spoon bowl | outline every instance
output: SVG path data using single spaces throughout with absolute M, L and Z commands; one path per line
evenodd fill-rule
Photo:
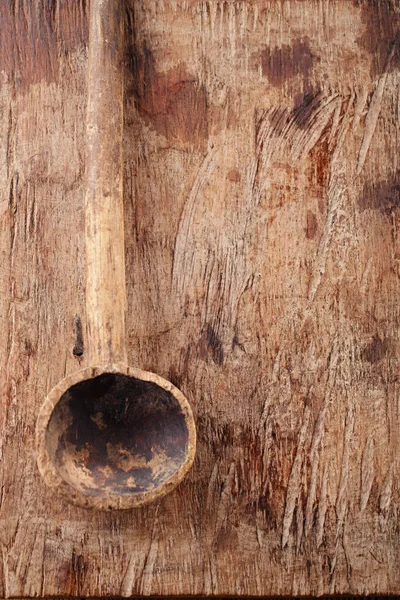
M 38 465 L 43 478 L 49 486 L 55 488 L 72 502 L 82 506 L 108 510 L 135 507 L 154 500 L 169 492 L 180 483 L 193 463 L 195 452 L 195 427 L 189 403 L 177 388 L 158 375 L 122 365 L 89 367 L 74 373 L 62 381 L 51 391 L 42 407 L 39 417 L 37 431 Z

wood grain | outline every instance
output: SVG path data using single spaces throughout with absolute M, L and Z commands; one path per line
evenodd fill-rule
M 85 125 L 87 66 L 87 3 L 82 0 L 36 1 L 1 2 L 0 173 L 0 366 L 3 409 L 1 413 L 0 595 L 13 598 L 160 595 L 251 595 L 398 594 L 400 590 L 398 527 L 399 506 L 399 236 L 399 1 L 350 0 L 208 0 L 128 1 L 126 27 L 125 208 L 128 362 L 158 373 L 179 386 L 195 410 L 199 450 L 194 469 L 178 489 L 153 505 L 124 513 L 96 514 L 59 502 L 40 481 L 33 452 L 36 414 L 48 390 L 66 375 L 88 364 L 86 353 L 84 215 Z M 77 317 L 82 325 L 82 354 L 75 352 Z
M 125 320 L 126 307 L 125 276 L 123 184 L 124 172 L 123 149 L 124 65 L 124 6 L 119 2 L 92 1 L 90 5 L 90 25 L 87 74 L 88 90 L 86 132 L 87 153 L 86 159 L 85 229 L 86 277 L 86 308 L 88 341 L 87 345 L 92 365 L 121 362 L 126 363 Z

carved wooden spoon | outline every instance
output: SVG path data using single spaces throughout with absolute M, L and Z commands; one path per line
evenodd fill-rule
M 196 443 L 195 423 L 189 403 L 177 388 L 158 375 L 127 366 L 127 356 L 125 336 L 125 312 L 126 308 L 123 203 L 123 97 L 124 83 L 123 64 L 124 14 L 122 0 L 92 0 L 90 10 L 87 129 L 87 182 L 85 202 L 86 233 L 86 302 L 90 367 L 73 373 L 53 388 L 41 408 L 37 422 L 36 435 L 39 470 L 45 482 L 71 502 L 82 506 L 106 510 L 131 508 L 150 502 L 166 494 L 181 482 L 193 463 Z

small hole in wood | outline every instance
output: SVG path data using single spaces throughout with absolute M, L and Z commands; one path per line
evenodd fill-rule
M 81 357 L 84 352 L 84 348 L 83 335 L 81 319 L 78 315 L 75 315 L 74 320 L 73 326 L 74 338 L 74 346 L 72 352 L 74 356 Z

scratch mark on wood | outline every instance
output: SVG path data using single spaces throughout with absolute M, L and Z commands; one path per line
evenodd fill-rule
M 338 106 L 341 106 L 341 101 L 339 95 L 334 95 L 324 98 L 319 98 L 314 110 L 310 111 L 306 127 L 299 126 L 298 119 L 298 115 L 295 116 L 289 130 L 286 133 L 288 145 L 291 153 L 291 157 L 293 161 L 304 160 L 315 145 L 317 144 L 332 118 L 338 112 Z
M 344 443 L 342 459 L 340 479 L 338 492 L 336 502 L 337 521 L 336 538 L 340 536 L 343 526 L 347 509 L 347 490 L 350 468 L 351 445 L 352 443 L 355 420 L 354 409 L 353 407 L 349 407 L 346 416 L 344 434 Z
M 120 593 L 122 597 L 127 598 L 133 595 L 141 584 L 143 587 L 143 576 L 145 568 L 150 553 L 151 545 L 151 541 L 149 545 L 149 551 L 144 548 L 132 548 L 130 551 L 130 556 L 127 567 L 121 582 Z
M 362 513 L 367 506 L 375 475 L 374 464 L 374 441 L 372 435 L 367 441 L 363 452 L 361 468 L 361 486 L 360 509 Z
M 121 584 L 120 592 L 121 596 L 126 597 L 130 597 L 133 593 L 136 576 L 137 568 L 136 570 L 137 554 L 134 552 L 132 552 L 124 575 Z M 142 571 L 143 574 L 143 568 Z
M 47 526 L 45 522 L 39 522 L 35 530 L 34 544 L 30 556 L 23 559 L 27 561 L 26 570 L 26 576 L 23 591 L 23 595 L 29 597 L 33 597 L 42 595 L 44 587 L 44 566 L 43 559 L 46 536 L 47 530 Z
M 219 468 L 219 464 L 217 460 L 214 465 L 208 486 L 207 499 L 207 504 L 206 502 L 207 509 L 211 509 L 210 508 L 213 504 L 215 500 L 215 485 L 217 480 Z
M 354 113 L 352 129 L 353 133 L 356 133 L 358 128 L 360 124 L 360 121 L 364 113 L 365 108 L 369 94 L 369 90 L 367 85 L 363 85 L 356 93 L 356 98 L 354 110 Z
M 321 489 L 318 507 L 316 533 L 317 548 L 319 548 L 323 542 L 325 521 L 328 504 L 327 500 L 328 472 L 328 464 L 326 463 L 323 471 Z
M 296 453 L 293 463 L 289 479 L 285 502 L 285 510 L 283 519 L 282 536 L 281 546 L 283 550 L 288 542 L 295 509 L 300 496 L 301 484 L 301 474 L 303 463 L 305 449 L 306 437 L 311 414 L 310 406 L 306 406 L 304 410 L 303 421 L 299 435 Z
M 303 538 L 304 526 L 304 518 L 303 503 L 298 500 L 296 508 L 296 554 L 298 554 L 300 550 L 301 544 Z
M 286 109 L 272 109 L 265 112 L 258 123 L 256 143 L 260 157 L 257 173 L 266 168 L 272 156 L 275 160 L 279 159 L 295 161 L 303 160 L 318 142 L 333 116 L 342 102 L 338 94 L 334 94 L 326 97 L 318 94 L 306 100 L 303 105 L 293 112 Z
M 215 540 L 219 532 L 223 527 L 226 522 L 228 515 L 229 508 L 232 497 L 232 490 L 236 474 L 236 465 L 234 461 L 230 465 L 228 473 L 226 477 L 221 491 L 217 513 L 215 529 L 215 534 L 214 538 Z
M 283 350 L 279 349 L 276 355 L 273 365 L 270 383 L 270 385 L 276 384 L 279 380 L 279 375 L 281 367 L 281 363 L 282 351 Z M 264 403 L 264 404 L 261 416 L 260 423 L 260 429 L 264 427 L 268 417 L 270 408 L 270 399 L 268 393 Z
M 153 578 L 155 574 L 154 570 L 154 566 L 157 559 L 158 551 L 159 544 L 158 511 L 156 511 L 156 516 L 154 520 L 154 524 L 152 534 L 150 547 L 146 558 L 141 576 L 140 588 L 141 592 L 144 596 L 150 595 L 152 586 Z
M 345 160 L 342 155 L 346 137 L 352 117 L 352 113 L 351 109 L 354 101 L 354 96 L 349 100 L 345 114 L 341 123 L 332 157 L 330 168 L 330 174 L 327 195 L 327 213 L 323 233 L 318 248 L 313 269 L 312 275 L 310 279 L 308 299 L 311 304 L 314 301 L 324 275 L 328 256 L 331 246 L 332 241 L 339 217 L 345 211 L 344 206 L 347 195 L 347 186 L 345 164 Z
M 352 448 L 352 442 L 355 422 L 354 407 L 350 405 L 346 415 L 344 431 L 344 439 L 342 459 L 339 486 L 335 506 L 337 519 L 335 539 L 335 552 L 331 562 L 330 575 L 330 593 L 334 593 L 335 585 L 335 575 L 339 546 L 343 544 L 343 536 L 344 526 L 348 509 L 348 494 L 347 494 L 350 469 L 350 460 Z
M 174 252 L 173 273 L 173 280 L 174 286 L 180 296 L 183 297 L 186 291 L 189 276 L 194 257 L 193 239 L 192 238 L 195 214 L 200 194 L 202 189 L 206 184 L 217 167 L 215 156 L 216 149 L 215 148 L 207 154 L 202 163 L 198 172 L 183 210 L 179 223 Z
M 379 509 L 385 519 L 387 518 L 391 504 L 392 500 L 393 476 L 393 463 L 391 463 L 383 483 L 379 499 Z
M 16 115 L 15 102 L 11 99 L 9 106 L 8 128 L 7 133 L 6 155 L 7 173 L 7 177 L 12 180 L 12 169 L 15 169 L 16 148 L 17 136 L 17 120 Z
M 325 431 L 325 422 L 333 391 L 335 385 L 337 365 L 339 356 L 337 339 L 333 344 L 329 360 L 328 372 L 328 376 L 325 388 L 323 400 L 315 423 L 310 452 L 311 475 L 307 498 L 305 521 L 305 533 L 306 537 L 310 535 L 313 522 L 314 508 L 317 495 L 317 486 L 319 470 L 320 455 L 320 451 Z
M 2 543 L 0 547 L 2 561 L 3 587 L 4 598 L 6 599 L 10 597 L 9 590 L 9 583 L 8 585 L 9 579 L 8 566 L 7 553 L 7 549 Z
M 375 131 L 379 116 L 385 87 L 390 66 L 396 46 L 394 43 L 393 45 L 387 59 L 384 71 L 380 78 L 375 91 L 372 97 L 368 112 L 366 118 L 364 135 L 359 154 L 356 175 L 360 174 L 364 165 L 369 148 Z
M 370 257 L 367 262 L 366 266 L 362 274 L 361 278 L 360 289 L 362 296 L 365 296 L 367 289 L 368 289 L 369 281 L 370 276 L 373 265 L 373 259 Z
M 328 147 L 331 152 L 334 148 L 335 144 L 335 137 L 338 130 L 341 118 L 341 110 L 342 108 L 341 103 L 338 103 L 336 107 L 333 115 L 332 124 L 329 135 L 328 140 Z

